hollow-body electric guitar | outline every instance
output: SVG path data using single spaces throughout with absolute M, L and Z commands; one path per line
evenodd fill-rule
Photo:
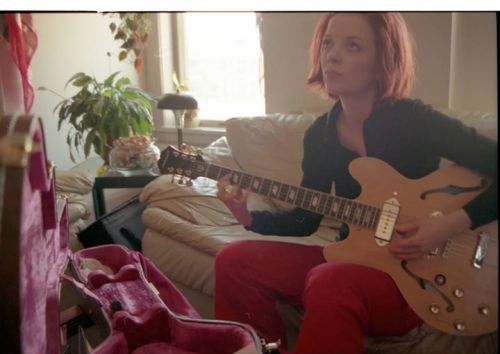
M 419 260 L 398 260 L 388 250 L 396 224 L 412 221 L 427 217 L 439 217 L 464 205 L 484 190 L 488 184 L 487 178 L 457 165 L 451 165 L 440 169 L 420 179 L 409 179 L 404 177 L 383 161 L 374 158 L 364 157 L 352 161 L 349 167 L 350 174 L 362 185 L 362 191 L 358 198 L 352 200 L 305 188 L 294 186 L 209 163 L 204 162 L 201 156 L 182 152 L 170 146 L 162 152 L 158 165 L 162 174 L 182 175 L 193 179 L 201 176 L 216 180 L 231 173 L 231 183 L 259 194 L 320 214 L 338 219 L 348 226 L 349 232 L 347 238 L 324 247 L 324 256 L 329 261 L 344 261 L 372 267 L 388 273 L 393 279 L 408 303 L 424 322 L 440 330 L 455 335 L 478 335 L 495 331 L 498 327 L 498 221 L 455 235 L 444 244 Z

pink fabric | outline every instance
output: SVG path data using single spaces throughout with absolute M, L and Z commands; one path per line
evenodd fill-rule
M 170 344 L 163 342 L 156 342 L 154 343 L 148 344 L 140 347 L 133 351 L 132 354 L 195 354 L 197 353 L 185 351 L 175 347 Z
M 38 39 L 33 26 L 32 15 L 28 13 L 22 13 L 20 14 L 5 14 L 9 36 L 8 37 L 10 50 L 12 58 L 19 70 L 21 76 L 23 91 L 25 112 L 30 112 L 34 99 L 34 90 L 29 77 L 29 68 L 34 53 L 38 45 Z
M 68 249 L 68 225 L 67 206 L 63 200 L 56 202 L 54 178 L 48 175 L 45 165 L 45 151 L 42 132 L 40 124 L 34 124 L 32 135 L 34 142 L 43 147 L 31 154 L 27 170 L 22 170 L 22 206 L 19 214 L 22 221 L 20 240 L 20 252 L 21 348 L 23 353 L 38 354 L 60 354 L 59 293 L 61 278 L 65 279 L 86 295 L 101 305 L 112 328 L 112 335 L 94 351 L 99 354 L 147 353 L 204 354 L 229 354 L 249 345 L 257 346 L 257 341 L 250 328 L 239 324 L 220 323 L 201 321 L 199 315 L 174 285 L 147 259 L 140 254 L 116 245 L 109 245 L 85 249 L 71 255 Z M 87 276 L 80 275 L 80 281 L 65 275 L 64 270 L 70 258 L 77 266 L 83 258 L 95 259 L 105 266 L 89 272 Z M 120 308 L 115 307 L 113 302 L 119 302 Z M 109 274 L 100 269 L 110 269 Z
M 275 308 L 276 300 L 295 306 L 304 306 L 305 315 L 295 350 L 298 354 L 312 353 L 347 354 L 364 353 L 364 335 L 386 336 L 404 334 L 422 322 L 406 303 L 393 281 L 388 275 L 380 271 L 358 265 L 342 263 L 324 263 L 321 247 L 262 241 L 240 241 L 227 246 L 216 256 L 216 286 L 215 309 L 217 318 L 250 323 L 267 341 L 275 341 L 279 339 L 286 343 L 284 326 Z
M 59 353 L 59 329 L 58 276 L 63 271 L 67 258 L 67 215 L 66 206 L 62 207 L 60 216 L 55 215 L 55 209 L 54 180 L 49 178 L 45 165 L 45 152 L 43 148 L 30 155 L 29 169 L 24 173 L 21 218 L 21 244 L 20 277 L 21 315 L 22 337 L 21 346 L 24 353 Z M 43 136 L 40 124 L 35 124 L 32 136 L 34 141 L 43 145 Z
M 98 260 L 104 267 L 108 267 L 113 274 L 107 274 L 101 269 L 90 272 L 86 278 L 81 276 L 100 303 L 103 309 L 112 320 L 113 336 L 99 346 L 95 353 L 106 354 L 119 352 L 117 348 L 127 347 L 126 352 L 133 352 L 139 349 L 146 353 L 153 348 L 164 350 L 168 353 L 186 354 L 191 353 L 208 354 L 212 353 L 229 354 L 255 342 L 249 327 L 236 324 L 216 323 L 201 321 L 199 315 L 169 280 L 163 276 L 155 266 L 138 252 L 133 252 L 117 245 L 106 245 L 77 251 L 72 257 L 77 267 L 85 259 Z M 120 308 L 112 311 L 113 303 L 120 303 Z M 158 291 L 161 303 L 156 296 L 154 290 Z

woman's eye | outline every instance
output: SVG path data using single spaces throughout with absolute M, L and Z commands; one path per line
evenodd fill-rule
M 352 50 L 356 50 L 356 51 L 361 49 L 361 48 L 357 43 L 353 42 L 349 42 L 347 45 L 348 49 Z
M 321 49 L 324 50 L 329 49 L 331 46 L 331 41 L 329 40 L 323 40 L 321 44 Z

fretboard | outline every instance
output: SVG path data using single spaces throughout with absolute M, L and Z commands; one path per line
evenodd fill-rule
M 354 201 L 350 199 L 334 196 L 330 194 L 302 187 L 294 186 L 266 178 L 252 175 L 241 171 L 235 170 L 209 163 L 200 162 L 197 169 L 201 175 L 213 180 L 218 180 L 226 175 L 231 174 L 231 184 L 235 185 L 261 195 L 284 202 L 293 206 L 299 207 L 321 215 L 332 217 L 341 221 L 375 230 L 382 210 L 372 206 Z

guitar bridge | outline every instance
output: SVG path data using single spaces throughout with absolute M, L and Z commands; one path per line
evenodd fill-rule
M 479 240 L 477 245 L 475 254 L 472 263 L 474 267 L 479 269 L 481 268 L 485 258 L 488 246 L 488 243 L 490 236 L 488 233 L 484 232 L 480 232 L 479 235 Z

